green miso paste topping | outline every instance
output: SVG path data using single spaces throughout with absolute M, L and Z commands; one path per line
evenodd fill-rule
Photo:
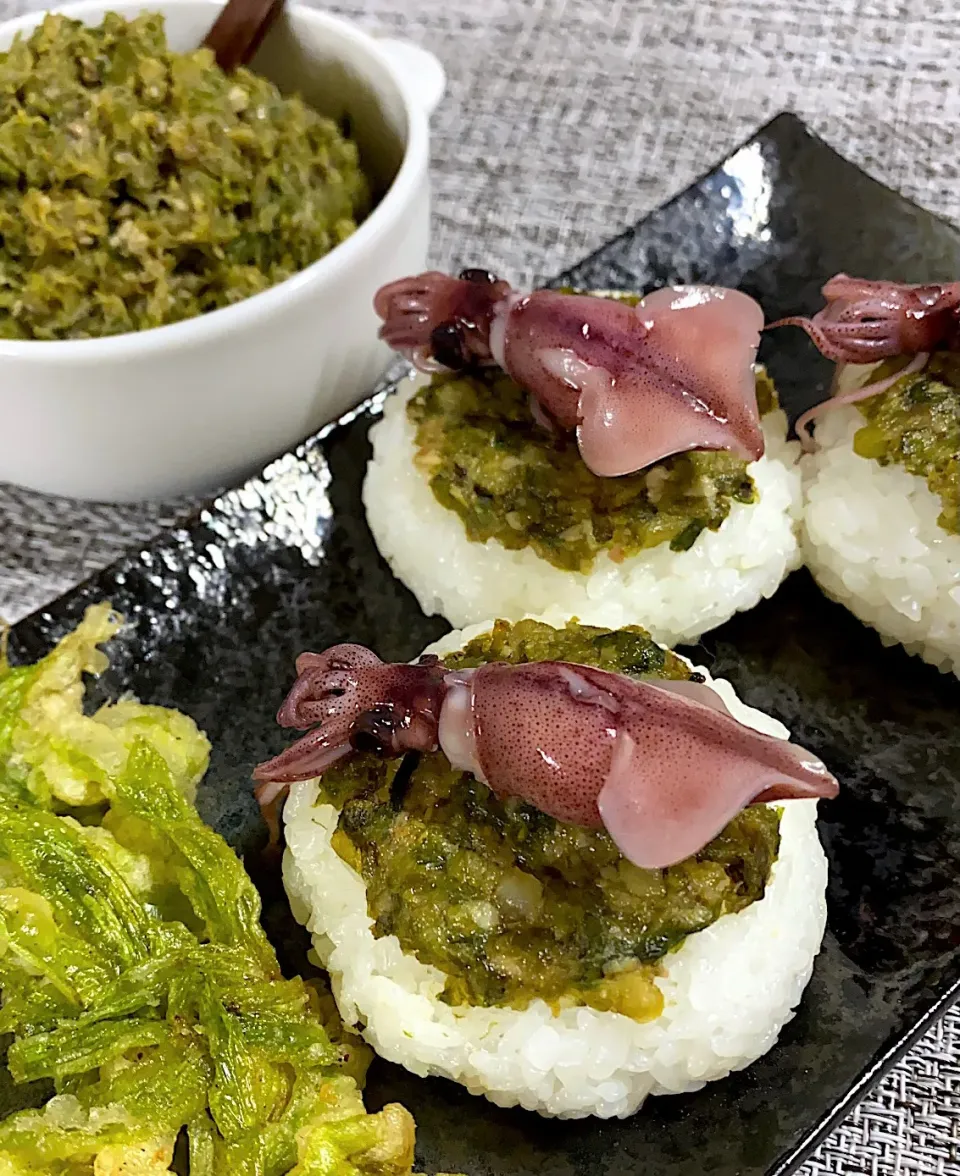
M 857 407 L 868 422 L 854 436 L 854 449 L 857 454 L 884 464 L 900 463 L 909 472 L 925 479 L 930 490 L 940 498 L 941 510 L 938 520 L 940 527 L 952 534 L 960 534 L 960 356 L 948 353 L 934 353 L 923 372 L 903 377 L 885 391 L 858 403 Z M 894 373 L 903 363 L 902 358 L 880 365 L 873 378 L 881 379 Z
M 533 419 L 527 392 L 499 369 L 477 374 L 438 374 L 408 402 L 408 417 L 416 427 L 416 464 L 427 479 L 439 503 L 461 516 L 470 540 L 484 542 L 493 538 L 508 549 L 528 548 L 561 570 L 588 573 L 600 551 L 617 562 L 667 542 L 675 552 L 689 549 L 704 529 L 719 530 L 734 503 L 754 503 L 757 495 L 745 461 L 726 451 L 692 451 L 670 457 L 634 474 L 611 478 L 594 475 L 582 460 L 574 435 L 551 435 Z M 763 370 L 757 370 L 757 395 L 762 414 L 777 406 L 773 383 Z
M 97 28 L 54 14 L 0 55 L 0 338 L 28 340 L 82 339 L 155 328 L 235 303 L 298 273 L 351 234 L 368 209 L 370 196 L 356 146 L 334 122 L 245 68 L 224 74 L 208 49 L 178 54 L 168 48 L 162 16 L 146 13 L 130 21 L 109 12 Z
M 537 997 L 555 1006 L 580 1005 L 620 1012 L 642 1022 L 660 1015 L 663 1001 L 655 980 L 666 954 L 725 913 L 740 911 L 762 897 L 779 848 L 779 813 L 760 805 L 743 810 L 700 854 L 668 869 L 643 870 L 624 859 L 607 833 L 562 823 L 517 799 L 500 800 L 473 776 L 452 769 L 441 752 L 423 755 L 407 781 L 399 763 L 361 755 L 323 775 L 321 798 L 342 808 L 334 848 L 363 875 L 376 935 L 396 935 L 404 949 L 447 974 L 444 999 L 454 1005 L 523 1007 Z M 514 663 L 558 659 L 637 676 L 689 679 L 687 664 L 635 627 L 614 631 L 571 623 L 562 631 L 529 619 L 512 625 L 502 622 L 443 661 L 452 669 L 499 661 Z

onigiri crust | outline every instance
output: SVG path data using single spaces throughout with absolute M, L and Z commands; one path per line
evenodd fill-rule
M 692 640 L 774 593 L 786 575 L 801 564 L 797 530 L 802 506 L 797 442 L 786 442 L 786 418 L 780 410 L 764 417 L 765 455 L 748 468 L 760 494 L 756 504 L 735 503 L 719 531 L 704 530 L 688 551 L 674 553 L 666 543 L 617 563 L 600 552 L 589 575 L 558 569 L 529 549 L 507 550 L 493 539 L 483 543 L 469 541 L 460 517 L 440 504 L 415 464 L 415 431 L 405 407 L 425 377 L 405 380 L 385 403 L 383 419 L 370 430 L 373 453 L 362 491 L 367 518 L 379 549 L 397 577 L 412 590 L 425 614 L 442 614 L 454 627 L 478 622 L 491 615 L 511 620 L 558 605 L 570 615 L 587 617 L 599 607 L 618 610 L 618 625 L 639 623 L 667 645 Z
M 520 1106 L 552 1117 L 630 1116 L 649 1094 L 689 1092 L 750 1064 L 773 1046 L 783 1025 L 790 1020 L 809 979 L 825 928 L 827 864 L 816 830 L 816 800 L 783 802 L 780 852 L 763 899 L 693 935 L 664 960 L 664 975 L 656 981 L 664 994 L 664 1013 L 655 1021 L 642 1025 L 620 1014 L 582 1007 L 562 1009 L 556 1016 L 542 1000 L 525 1009 L 452 1007 L 440 1000 L 444 973 L 403 951 L 396 936 L 374 938 L 363 879 L 330 847 L 339 812 L 330 805 L 317 803 L 318 785 L 312 781 L 294 785 L 285 810 L 286 840 L 283 874 L 294 915 L 309 929 L 318 960 L 328 969 L 343 1021 L 358 1026 L 377 1053 L 421 1076 L 442 1075 L 501 1106 Z M 737 719 L 771 735 L 789 737 L 782 723 L 741 703 L 728 681 L 712 679 L 700 668 Z M 491 629 L 490 621 L 448 635 L 428 649 L 442 654 Z M 555 611 L 541 619 L 560 626 L 563 614 Z
M 801 460 L 804 491 L 802 542 L 804 559 L 822 590 L 878 632 L 886 645 L 898 644 L 945 672 L 960 675 L 960 536 L 946 533 L 936 522 L 942 505 L 924 479 L 895 464 L 885 465 L 855 454 L 852 439 L 865 420 L 855 406 L 841 406 L 826 413 L 816 422 L 817 451 Z

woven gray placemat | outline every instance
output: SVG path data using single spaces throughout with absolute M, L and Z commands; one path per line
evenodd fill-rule
M 923 6 L 890 0 L 672 0 L 415 0 L 363 0 L 330 6 L 376 30 L 417 40 L 440 56 L 449 71 L 448 95 L 434 117 L 434 261 L 439 265 L 483 264 L 523 284 L 555 273 L 681 189 L 778 110 L 792 108 L 832 145 L 878 178 L 947 217 L 960 222 L 960 188 L 955 148 L 960 121 L 960 91 L 956 79 L 960 32 L 955 1 L 930 0 Z M 933 1029 L 871 1096 L 833 1134 L 803 1169 L 804 1176 L 957 1176 L 960 1172 L 960 1014 L 956 1011 Z M 89 506 L 0 486 L 0 614 L 14 621 L 169 524 L 192 504 L 185 501 L 146 507 Z M 0 19 L 40 5 L 0 0 Z

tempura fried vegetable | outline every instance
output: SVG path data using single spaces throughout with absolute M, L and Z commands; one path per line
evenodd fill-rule
M 60 805 L 81 807 L 98 804 L 106 798 L 105 786 L 121 772 L 133 741 L 141 736 L 165 758 L 177 788 L 192 800 L 198 782 L 206 770 L 210 744 L 189 717 L 164 707 L 146 706 L 129 699 L 103 706 L 92 718 L 83 714 L 83 673 L 98 674 L 108 667 L 107 657 L 98 647 L 115 634 L 121 622 L 107 603 L 90 607 L 80 625 L 63 639 L 50 654 L 35 664 L 13 668 L 4 665 L 0 674 L 0 794 L 32 802 L 46 809 Z
M 365 1046 L 346 1042 L 341 1026 L 324 1026 L 325 1003 L 302 979 L 284 979 L 260 924 L 260 899 L 235 854 L 199 817 L 190 798 L 207 762 L 208 743 L 190 719 L 171 711 L 124 700 L 84 716 L 82 675 L 108 666 L 97 646 L 117 631 L 120 621 L 104 604 L 90 609 L 81 625 L 40 662 L 24 667 L 0 666 L 0 1031 L 14 1035 L 6 1062 L 15 1081 L 51 1080 L 56 1091 L 43 1107 L 13 1114 L 0 1124 L 0 1176 L 42 1172 L 55 1176 L 155 1176 L 169 1171 L 180 1135 L 192 1176 L 406 1176 L 412 1167 L 413 1119 L 398 1105 L 366 1115 L 355 1076 L 365 1069 Z

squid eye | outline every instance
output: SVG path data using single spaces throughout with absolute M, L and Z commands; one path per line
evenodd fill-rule
M 350 736 L 351 747 L 357 752 L 385 756 L 395 753 L 395 734 L 398 723 L 398 717 L 393 707 L 389 703 L 359 714 L 351 729 Z
M 468 365 L 468 361 L 464 351 L 462 332 L 456 323 L 445 323 L 435 327 L 431 333 L 431 351 L 434 359 L 443 366 L 453 371 L 459 371 L 465 369 Z
M 351 744 L 354 750 L 363 754 L 385 755 L 385 747 L 372 732 L 364 731 L 354 731 L 351 737 Z
M 461 271 L 459 275 L 459 279 L 465 281 L 482 284 L 496 284 L 498 280 L 497 276 L 487 270 L 480 268 L 466 268 Z

